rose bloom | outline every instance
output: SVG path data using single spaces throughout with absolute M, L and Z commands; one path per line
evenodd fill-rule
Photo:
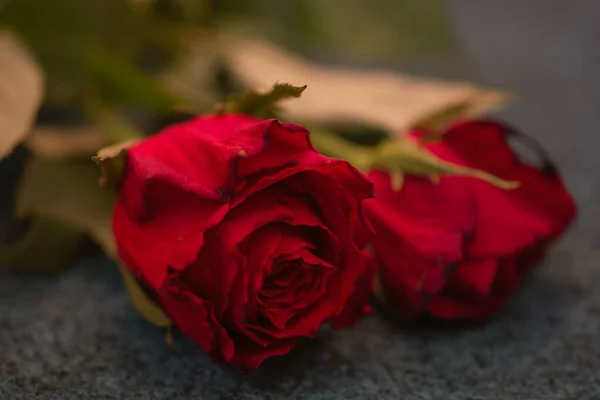
M 523 275 L 540 260 L 551 243 L 560 236 L 576 214 L 574 202 L 565 188 L 557 171 L 549 163 L 541 170 L 520 161 L 506 141 L 513 132 L 499 123 L 480 121 L 469 121 L 453 125 L 438 142 L 427 144 L 428 150 L 445 160 L 486 171 L 506 180 L 520 182 L 519 188 L 512 190 L 503 190 L 479 179 L 455 176 L 443 176 L 437 183 L 428 178 L 407 176 L 400 191 L 391 190 L 389 175 L 381 171 L 372 171 L 369 176 L 375 185 L 376 197 L 367 202 L 366 210 L 376 234 L 373 248 L 379 267 L 378 285 L 385 303 L 404 317 L 431 316 L 443 319 L 456 319 L 474 323 L 486 320 L 499 310 L 515 291 Z
M 203 117 L 172 126 L 129 149 L 119 198 L 114 212 L 113 227 L 120 257 L 128 269 L 135 273 L 182 332 L 201 346 L 214 360 L 227 363 L 245 372 L 254 371 L 267 357 L 288 353 L 299 338 L 314 336 L 321 325 L 344 312 L 343 319 L 335 325 L 347 325 L 353 322 L 352 313 L 344 310 L 359 278 L 368 273 L 367 258 L 362 250 L 372 236 L 363 220 L 362 201 L 373 196 L 372 184 L 349 163 L 319 155 L 311 145 L 308 131 L 300 126 L 271 120 L 261 121 L 243 114 Z

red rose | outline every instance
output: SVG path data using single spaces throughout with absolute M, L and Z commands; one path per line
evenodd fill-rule
M 388 174 L 380 171 L 372 171 L 369 176 L 375 184 L 376 197 L 366 203 L 367 214 L 376 234 L 373 247 L 380 269 L 379 281 L 386 301 L 398 311 L 410 316 L 429 315 L 444 319 L 458 319 L 474 322 L 484 321 L 500 309 L 515 290 L 523 274 L 542 257 L 549 244 L 561 235 L 576 214 L 574 202 L 566 190 L 556 170 L 548 164 L 542 171 L 520 161 L 506 142 L 510 132 L 507 127 L 491 122 L 471 121 L 455 125 L 444 134 L 440 141 L 427 145 L 427 149 L 442 159 L 486 171 L 504 179 L 521 182 L 516 190 L 503 190 L 478 179 L 454 176 L 443 176 L 437 184 L 429 179 L 407 176 L 401 191 L 392 191 Z
M 308 131 L 299 126 L 272 120 L 261 121 L 243 114 L 199 118 L 170 127 L 129 150 L 119 198 L 114 212 L 113 227 L 120 257 L 148 288 L 181 331 L 202 346 L 213 359 L 230 364 L 244 371 L 254 371 L 267 357 L 288 353 L 299 338 L 314 336 L 320 326 L 343 311 L 357 281 L 367 270 L 363 249 L 371 235 L 362 218 L 362 201 L 372 196 L 372 184 L 347 162 L 322 156 L 311 147 Z

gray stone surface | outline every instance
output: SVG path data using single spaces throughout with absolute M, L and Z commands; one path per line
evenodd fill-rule
M 211 363 L 201 351 L 183 338 L 176 337 L 177 354 L 171 354 L 165 346 L 162 333 L 141 320 L 128 305 L 116 268 L 106 260 L 86 260 L 59 277 L 22 276 L 0 270 L 0 400 L 37 399 L 338 399 L 600 399 L 600 297 L 598 269 L 600 265 L 600 216 L 596 208 L 600 201 L 600 80 L 596 66 L 600 65 L 599 27 L 600 2 L 551 0 L 453 0 L 447 2 L 458 40 L 463 46 L 465 66 L 456 76 L 509 88 L 520 94 L 522 103 L 502 115 L 543 142 L 563 169 L 567 183 L 577 198 L 581 211 L 579 222 L 501 314 L 487 326 L 471 330 L 415 331 L 399 328 L 376 314 L 353 329 L 340 332 L 322 332 L 316 340 L 303 343 L 290 355 L 267 363 L 257 374 L 247 378 Z

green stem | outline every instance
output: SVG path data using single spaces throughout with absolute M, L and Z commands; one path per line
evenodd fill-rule
M 326 155 L 336 158 L 344 159 L 352 164 L 361 171 L 366 172 L 371 167 L 373 150 L 351 143 L 335 134 L 319 129 L 310 129 L 311 133 L 311 142 L 318 151 Z

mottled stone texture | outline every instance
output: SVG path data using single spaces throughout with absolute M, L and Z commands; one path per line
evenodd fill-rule
M 17 276 L 0 269 L 0 400 L 32 399 L 140 399 L 144 400 L 209 399 L 489 399 L 600 399 L 600 291 L 596 287 L 600 262 L 600 148 L 600 62 L 599 29 L 600 1 L 529 0 L 454 0 L 446 2 L 464 57 L 464 67 L 455 76 L 504 87 L 519 93 L 522 102 L 502 116 L 543 142 L 564 171 L 564 175 L 582 210 L 579 222 L 498 318 L 483 328 L 469 330 L 413 331 L 396 327 L 377 315 L 369 318 L 355 328 L 341 332 L 322 332 L 316 340 L 303 343 L 290 355 L 268 363 L 249 379 L 212 364 L 198 348 L 179 336 L 175 337 L 178 354 L 168 352 L 161 332 L 142 321 L 130 308 L 114 265 L 104 260 L 84 260 L 59 277 Z M 0 180 L 12 175 L 3 170 Z

